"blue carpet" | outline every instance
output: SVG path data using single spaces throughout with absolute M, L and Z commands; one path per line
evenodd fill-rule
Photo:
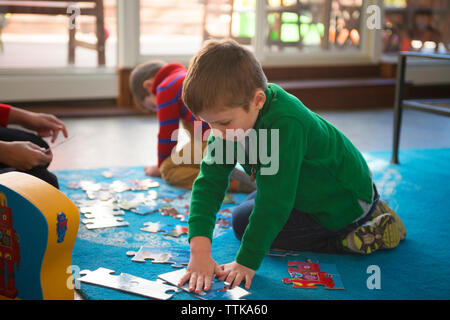
M 450 299 L 450 247 L 449 243 L 450 213 L 449 207 L 450 185 L 450 149 L 427 149 L 423 150 L 401 150 L 400 155 L 401 165 L 389 165 L 390 152 L 369 152 L 364 155 L 371 169 L 380 194 L 402 218 L 407 230 L 407 238 L 397 248 L 387 251 L 380 251 L 368 256 L 350 255 L 334 255 L 303 252 L 297 258 L 266 257 L 254 278 L 249 299 L 265 299 L 269 300 L 288 299 Z M 137 249 L 144 244 L 149 246 L 188 249 L 187 237 L 174 238 L 139 231 L 146 221 L 180 224 L 178 219 L 156 213 L 145 217 L 127 211 L 124 218 L 131 226 L 106 229 L 88 230 L 80 222 L 80 229 L 73 253 L 72 264 L 82 269 L 94 270 L 103 267 L 156 281 L 158 274 L 175 270 L 170 265 L 132 262 L 126 251 Z M 289 276 L 287 261 L 292 260 L 303 261 L 308 258 L 329 264 L 336 264 L 346 290 L 328 290 L 322 287 L 315 289 L 301 289 L 282 283 L 282 278 Z M 125 168 L 129 175 L 108 179 L 100 175 L 105 169 L 56 171 L 62 189 L 73 201 L 85 198 L 84 191 L 66 188 L 68 183 L 85 179 L 111 183 L 114 179 L 127 180 L 145 178 L 141 167 Z M 213 257 L 219 264 L 233 261 L 239 245 L 231 229 L 221 229 L 216 227 L 213 244 Z M 81 283 L 81 291 L 87 299 L 144 299 L 138 296 Z M 173 198 L 179 195 L 185 196 L 173 205 L 183 205 L 189 198 L 189 192 L 169 186 L 159 179 L 161 185 L 158 189 L 160 199 L 166 197 Z M 380 270 L 380 289 L 369 289 L 366 282 L 372 273 L 368 273 L 368 266 L 377 265 Z M 173 299 L 196 299 L 184 292 L 174 294 Z M 235 199 L 238 203 L 245 198 L 245 194 L 235 194 Z M 233 208 L 232 203 L 221 208 Z

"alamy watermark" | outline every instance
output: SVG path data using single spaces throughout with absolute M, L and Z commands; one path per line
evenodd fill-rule
M 81 9 L 79 5 L 77 4 L 73 4 L 69 5 L 66 11 L 67 14 L 70 14 L 69 19 L 69 29 L 71 30 L 75 29 L 79 29 L 79 22 L 77 18 L 81 13 Z
M 66 272 L 69 275 L 66 281 L 66 286 L 67 288 L 72 290 L 75 289 L 80 289 L 80 283 L 78 279 L 79 279 L 80 275 L 80 267 L 77 265 L 71 265 L 67 267 Z
M 235 160 L 241 164 L 256 165 L 258 162 L 261 166 L 260 175 L 274 175 L 278 172 L 279 166 L 279 129 L 250 129 L 246 131 L 242 129 L 226 129 L 224 134 L 221 130 L 209 129 L 202 134 L 202 121 L 194 120 L 194 137 L 190 137 L 190 142 L 193 146 L 183 148 L 182 156 L 179 152 L 173 152 L 170 157 L 175 164 L 200 164 L 204 157 L 207 164 L 235 164 Z M 203 142 L 208 140 L 211 133 L 215 136 L 215 140 L 209 145 L 210 153 L 207 158 L 207 148 L 202 149 Z M 177 141 L 179 130 L 174 130 L 171 137 L 171 141 Z M 238 146 L 235 153 L 234 143 L 229 142 L 238 142 Z M 243 145 L 246 140 L 247 148 Z
M 379 266 L 375 265 L 371 265 L 366 269 L 367 274 L 370 274 L 366 282 L 366 285 L 369 290 L 375 290 L 373 289 L 380 290 L 381 288 L 381 270 Z
M 366 21 L 366 25 L 369 30 L 378 30 L 382 29 L 382 11 L 380 6 L 378 5 L 368 5 L 366 9 L 367 18 Z

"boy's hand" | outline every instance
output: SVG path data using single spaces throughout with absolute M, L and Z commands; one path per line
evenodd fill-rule
M 218 277 L 224 275 L 218 264 L 212 258 L 210 248 L 211 244 L 209 238 L 197 236 L 192 238 L 190 242 L 191 246 L 191 255 L 186 274 L 183 276 L 178 285 L 181 287 L 185 282 L 189 280 L 189 292 L 195 291 L 198 295 L 202 290 L 207 291 L 210 289 L 212 283 L 212 279 L 215 273 Z
M 245 289 L 249 289 L 251 285 L 252 280 L 255 274 L 254 270 L 246 267 L 234 261 L 230 263 L 219 266 L 223 271 L 221 276 L 217 279 L 230 283 L 232 289 L 239 285 L 243 281 L 245 280 Z
M 160 177 L 161 175 L 159 168 L 155 165 L 151 165 L 144 168 L 144 171 L 147 176 Z
M 212 259 L 211 255 L 203 255 L 199 254 L 193 255 L 191 253 L 191 257 L 187 268 L 187 272 L 179 282 L 178 286 L 182 286 L 186 282 L 189 280 L 189 290 L 190 292 L 194 291 L 195 293 L 199 294 L 202 290 L 207 291 L 211 288 L 212 281 L 214 274 L 218 275 L 222 275 L 222 272 L 218 264 Z

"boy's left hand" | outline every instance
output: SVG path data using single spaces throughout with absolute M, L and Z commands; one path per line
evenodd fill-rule
M 251 285 L 252 280 L 255 274 L 255 270 L 246 267 L 240 264 L 233 260 L 233 262 L 219 266 L 226 273 L 217 279 L 227 282 L 231 284 L 231 289 L 232 289 L 239 285 L 243 281 L 245 281 L 245 289 L 249 289 Z

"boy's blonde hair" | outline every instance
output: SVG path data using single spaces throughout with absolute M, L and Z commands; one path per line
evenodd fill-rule
M 252 52 L 240 45 L 236 41 L 229 39 L 219 41 L 211 40 L 206 42 L 204 46 L 192 59 L 183 84 L 182 95 L 183 101 L 195 117 L 204 110 L 219 107 L 241 107 L 247 111 L 256 89 L 262 88 L 264 91 L 267 87 L 267 79 L 262 69 L 261 65 Z
M 143 105 L 143 101 L 149 94 L 143 86 L 143 82 L 149 79 L 154 78 L 157 73 L 163 66 L 167 64 L 166 62 L 159 60 L 153 60 L 139 65 L 134 68 L 130 76 L 129 83 L 132 95 L 134 100 L 138 107 L 143 110 L 148 111 Z

